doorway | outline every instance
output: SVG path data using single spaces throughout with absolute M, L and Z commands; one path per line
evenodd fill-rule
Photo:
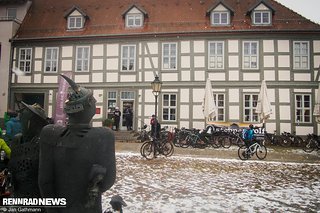
M 122 114 L 120 122 L 121 123 L 120 130 L 127 130 L 127 121 L 126 117 L 127 113 L 127 109 L 129 106 L 132 112 L 133 112 L 132 121 L 132 128 L 135 128 L 133 127 L 134 121 L 133 122 L 134 114 L 134 101 L 132 100 L 122 100 L 121 103 L 120 109 Z

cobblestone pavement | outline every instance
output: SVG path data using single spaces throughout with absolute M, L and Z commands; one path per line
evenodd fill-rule
M 184 150 L 176 149 L 176 154 L 170 158 L 161 157 L 148 161 L 141 157 L 138 152 L 139 145 L 117 144 L 117 177 L 115 185 L 104 194 L 103 203 L 104 208 L 110 207 L 108 203 L 112 195 L 118 194 L 122 196 L 128 205 L 123 212 L 146 212 L 155 213 L 186 212 L 190 213 L 223 212 L 320 212 L 319 196 L 320 192 L 320 163 L 317 153 L 306 157 L 298 151 L 290 151 L 288 155 L 296 155 L 301 158 L 297 160 L 292 159 L 286 160 L 271 160 L 276 154 L 277 150 L 271 150 L 265 161 L 252 160 L 244 161 L 237 159 L 236 148 L 227 151 L 219 150 L 213 152 L 228 152 L 233 153 L 231 157 L 221 157 L 190 153 L 186 154 L 181 152 L 190 152 L 190 150 Z M 211 151 L 206 149 L 205 153 Z

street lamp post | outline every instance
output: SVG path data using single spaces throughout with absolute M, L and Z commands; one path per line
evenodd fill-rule
M 154 125 L 155 125 L 154 132 L 154 136 L 156 139 L 157 135 L 157 121 L 158 123 L 157 116 L 157 103 L 158 97 L 161 91 L 162 82 L 159 79 L 158 75 L 156 75 L 154 80 L 155 81 L 151 82 L 152 92 L 155 97 L 155 121 Z

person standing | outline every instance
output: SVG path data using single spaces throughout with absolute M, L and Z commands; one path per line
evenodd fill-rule
M 121 110 L 120 112 L 119 107 L 116 107 L 114 112 L 113 114 L 114 118 L 114 122 L 116 129 L 114 130 L 118 131 L 119 130 L 119 126 L 121 114 Z
M 11 113 L 10 114 L 10 119 L 6 124 L 6 136 L 10 142 L 12 140 L 16 134 L 21 133 L 21 125 L 20 121 L 17 117 L 17 113 L 15 112 Z
M 128 106 L 125 111 L 126 126 L 128 131 L 132 130 L 133 117 L 133 113 L 131 108 L 129 107 L 131 106 Z

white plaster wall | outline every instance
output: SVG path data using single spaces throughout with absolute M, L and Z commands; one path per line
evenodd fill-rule
M 205 122 L 204 121 L 202 122 L 193 122 L 192 125 L 193 123 L 192 128 L 200 129 L 203 129 L 205 126 Z
M 102 126 L 102 122 L 100 121 L 93 121 L 92 123 L 92 127 L 101 127 Z
M 150 54 L 158 54 L 158 43 L 156 42 L 151 42 L 147 43 L 148 49 L 149 47 Z M 145 52 L 147 53 L 146 49 Z
M 204 88 L 202 89 L 193 89 L 193 97 L 192 102 L 200 102 L 202 103 L 204 96 Z
M 240 111 L 239 106 L 229 106 L 229 119 L 234 120 L 240 120 Z
M 263 57 L 264 61 L 264 67 L 268 68 L 276 66 L 275 65 L 275 60 L 274 56 L 268 56 L 270 55 L 266 56 Z
M 290 132 L 291 132 L 291 124 L 289 123 L 280 123 L 280 133 L 285 132 L 283 131 Z
M 103 90 L 93 90 L 93 94 L 95 99 L 96 99 L 97 103 L 103 103 Z
M 195 56 L 194 59 L 194 67 L 199 68 L 204 68 L 205 66 L 205 57 L 203 56 Z
M 89 75 L 76 75 L 74 76 L 75 82 L 80 83 L 88 83 L 89 81 Z
M 49 96 L 48 100 L 51 105 L 53 102 L 53 90 L 49 90 Z
M 103 68 L 103 59 L 93 59 L 92 62 L 92 69 L 95 70 L 102 70 Z
M 268 98 L 270 102 L 275 102 L 275 89 L 267 89 Z M 268 88 L 268 82 L 266 82 L 267 86 Z
M 145 68 L 150 69 L 150 68 L 154 68 L 157 69 L 158 67 L 158 57 L 151 57 L 151 61 L 149 57 L 146 57 L 145 60 Z
M 42 71 L 42 61 L 37 60 L 35 61 L 34 62 L 34 70 L 35 72 Z
M 294 76 L 294 80 L 297 81 L 311 81 L 311 74 L 309 73 L 295 73 Z
M 109 56 L 118 56 L 119 54 L 119 45 L 117 44 L 107 44 L 107 48 L 106 55 Z
M 239 56 L 229 56 L 229 67 L 232 68 L 239 68 Z
M 181 41 L 180 46 L 181 44 L 181 53 L 190 53 L 190 41 Z
M 107 70 L 118 70 L 119 65 L 118 67 L 118 65 L 119 61 L 118 63 L 118 58 L 108 58 L 106 61 L 107 65 L 107 67 L 106 65 Z
M 190 92 L 189 94 L 189 89 L 181 89 L 180 92 L 180 101 L 183 102 L 189 102 L 190 99 L 189 98 Z
M 320 40 L 314 40 L 313 43 L 314 53 L 320 53 Z
M 190 56 L 181 56 L 181 68 L 190 68 Z
M 189 117 L 189 105 L 180 105 L 180 119 L 188 119 Z
M 155 76 L 153 72 L 151 71 L 147 71 L 149 72 L 145 72 L 145 80 L 146 82 L 150 82 L 150 83 L 154 80 Z M 162 80 L 162 78 L 160 75 L 160 80 Z M 155 73 L 158 75 L 159 77 L 159 73 Z
M 34 83 L 41 83 L 41 74 L 34 74 Z
M 315 55 L 314 58 L 314 68 L 319 68 L 320 64 L 320 55 Z
M 151 89 L 147 89 L 143 92 L 145 93 L 144 98 L 145 96 L 145 102 L 152 102 L 152 104 L 155 100 L 155 98 L 153 94 Z
M 278 56 L 278 67 L 290 67 L 290 56 L 288 55 L 282 55 Z
M 104 45 L 102 44 L 96 44 L 98 45 L 93 45 L 92 50 L 93 48 L 93 53 L 92 51 L 93 56 L 103 56 L 103 51 Z
M 291 120 L 291 107 L 286 105 L 282 105 L 284 106 L 280 106 L 279 109 L 280 119 L 283 120 Z
M 180 128 L 184 127 L 185 128 L 192 128 L 190 126 L 190 122 L 186 121 L 180 121 Z
M 237 40 L 228 40 L 228 52 L 231 53 L 238 53 L 239 51 L 239 41 Z
M 224 72 L 218 72 L 216 73 L 210 73 L 208 74 L 209 78 L 215 81 L 224 81 L 226 80 L 226 76 Z
M 275 71 L 273 70 L 267 70 L 265 71 L 264 72 L 264 80 L 269 81 L 275 81 Z
M 99 82 L 103 82 L 103 73 L 92 73 L 92 82 L 96 82 L 95 83 Z
M 296 126 L 296 134 L 299 135 L 306 135 L 312 133 L 313 133 L 313 127 L 300 126 Z
M 50 117 L 52 117 L 53 112 L 53 108 L 52 105 L 49 105 L 48 108 L 48 112 L 47 116 Z
M 243 80 L 246 81 L 260 81 L 260 73 L 243 73 Z
M 232 103 L 239 103 L 239 89 L 229 89 L 229 102 Z
M 178 81 L 178 73 L 162 73 L 162 81 Z
M 155 115 L 155 108 L 154 104 L 151 105 L 147 104 L 146 104 L 144 105 L 145 109 L 145 114 L 146 116 L 150 116 L 151 119 L 151 117 L 154 113 Z M 150 119 L 149 119 L 148 119 L 146 124 L 150 124 Z M 159 112 L 159 109 L 156 110 Z M 154 97 L 152 94 L 153 98 L 154 98 Z M 159 117 L 159 114 L 158 115 Z
M 190 75 L 190 71 L 181 71 L 181 80 L 184 81 L 190 81 L 191 79 Z
M 118 82 L 118 73 L 106 73 L 106 82 Z
M 268 122 L 266 124 L 266 131 L 269 133 L 274 133 L 274 132 L 276 129 L 276 123 Z
M 194 53 L 204 53 L 205 51 L 205 45 L 204 47 L 205 42 L 203 41 L 194 41 Z
M 229 81 L 239 81 L 239 71 L 237 70 L 233 70 L 235 71 L 229 71 Z
M 290 48 L 289 47 L 289 40 L 278 40 L 278 52 L 289 52 Z
M 279 81 L 290 81 L 290 71 L 288 70 L 280 70 L 279 69 L 278 74 Z
M 191 118 L 195 119 L 199 119 L 203 118 L 204 119 L 203 111 L 202 110 L 202 106 L 200 105 L 193 105 L 193 117 Z
M 42 47 L 36 47 L 35 50 L 35 59 L 40 59 L 41 57 L 42 59 L 43 49 Z
M 120 75 L 120 82 L 136 82 L 136 75 Z
M 44 76 L 43 83 L 58 83 L 58 76 Z M 75 82 L 77 82 L 76 80 Z
M 61 63 L 61 71 L 72 71 L 72 60 L 62 60 Z
M 279 89 L 279 102 L 282 103 L 290 103 L 290 90 L 288 89 Z
M 195 72 L 194 80 L 197 81 L 204 81 L 205 79 L 205 71 L 195 71 L 194 74 Z
M 272 40 L 264 40 L 263 43 L 263 51 L 266 53 L 273 53 L 274 51 L 274 41 Z
M 71 46 L 63 46 L 62 49 L 62 57 L 72 57 L 73 53 L 73 47 Z

